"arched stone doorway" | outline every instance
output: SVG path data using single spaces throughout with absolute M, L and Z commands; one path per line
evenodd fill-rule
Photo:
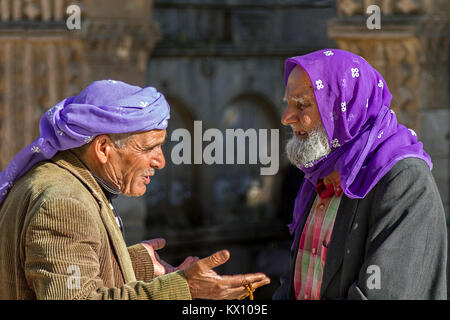
M 199 195 L 199 190 L 200 172 L 196 166 L 189 164 L 182 164 L 176 165 L 171 160 L 171 152 L 177 141 L 171 141 L 172 132 L 176 129 L 181 128 L 187 129 L 193 135 L 193 124 L 194 118 L 189 108 L 179 98 L 167 95 L 166 98 L 171 108 L 171 116 L 167 130 L 166 140 L 162 148 L 166 159 L 166 165 L 163 170 L 157 171 L 150 184 L 145 195 L 145 199 L 147 210 L 146 225 L 149 233 L 157 235 L 168 231 L 181 230 L 198 226 L 202 224 L 202 213 L 200 203 L 198 199 Z
M 259 154 L 259 143 L 262 138 L 267 140 L 267 153 L 271 152 L 271 143 L 277 143 L 280 151 L 280 137 L 275 141 L 271 141 L 271 130 L 280 128 L 279 123 L 279 115 L 269 100 L 257 93 L 250 92 L 239 95 L 230 100 L 217 122 L 219 128 L 224 134 L 224 141 L 229 138 L 225 136 L 227 129 L 240 129 L 249 134 L 245 139 L 245 146 L 239 146 L 245 150 L 245 164 L 238 164 L 238 141 L 235 138 L 234 149 L 234 160 L 232 165 L 215 165 L 211 168 L 206 168 L 213 173 L 207 175 L 212 177 L 211 185 L 215 223 L 223 225 L 232 224 L 238 222 L 251 224 L 271 220 L 276 216 L 278 192 L 276 188 L 278 181 L 277 175 L 261 175 L 261 167 L 269 166 L 261 164 Z M 272 160 L 275 157 L 279 167 L 280 159 L 279 154 L 271 155 Z M 228 153 L 225 146 L 224 153 Z M 261 132 L 260 129 L 267 129 Z

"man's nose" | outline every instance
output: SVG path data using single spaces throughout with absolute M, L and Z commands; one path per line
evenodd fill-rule
M 156 152 L 156 154 L 152 159 L 151 167 L 158 169 L 162 169 L 164 168 L 166 163 L 162 148 L 161 146 L 158 146 Z
M 291 106 L 287 106 L 281 119 L 281 123 L 286 126 L 293 124 L 299 121 L 299 119 L 296 111 L 295 108 Z

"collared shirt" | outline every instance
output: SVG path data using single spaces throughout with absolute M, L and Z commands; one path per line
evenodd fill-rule
M 320 294 L 323 272 L 325 264 L 327 251 L 337 213 L 342 196 L 342 189 L 340 185 L 339 175 L 335 171 L 318 184 L 316 188 L 317 194 L 301 235 L 295 267 L 294 280 L 295 295 L 297 300 L 316 300 L 320 299 Z

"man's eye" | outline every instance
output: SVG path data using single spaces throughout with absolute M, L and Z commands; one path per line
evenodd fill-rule
M 160 145 L 155 145 L 155 146 L 144 149 L 144 151 L 149 152 L 153 150 L 158 147 L 162 147 L 162 144 L 158 144 Z

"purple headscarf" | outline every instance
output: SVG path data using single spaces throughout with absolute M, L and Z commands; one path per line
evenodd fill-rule
M 50 159 L 59 151 L 79 147 L 91 141 L 96 135 L 114 133 L 140 132 L 152 130 L 162 130 L 167 127 L 170 111 L 169 105 L 162 94 L 152 87 L 143 88 L 130 85 L 120 81 L 110 80 L 100 80 L 92 83 L 82 91 L 79 95 L 64 99 L 46 112 L 40 119 L 40 136 L 19 152 L 5 170 L 0 173 L 0 206 L 14 183 L 39 161 Z
M 429 155 L 424 152 L 422 143 L 418 141 L 415 132 L 398 123 L 394 111 L 389 108 L 392 96 L 382 76 L 362 57 L 343 50 L 333 49 L 324 49 L 302 56 L 288 58 L 285 63 L 285 86 L 293 68 L 297 65 L 305 70 L 312 83 L 319 112 L 332 150 L 330 154 L 314 162 L 301 167 L 305 176 L 295 201 L 293 219 L 289 227 L 290 233 L 298 233 L 302 219 L 309 203 L 315 193 L 315 186 L 320 179 L 325 177 L 335 170 L 339 173 L 344 194 L 350 198 L 364 198 L 377 183 L 399 160 L 410 157 L 423 159 L 432 170 L 432 164 Z

